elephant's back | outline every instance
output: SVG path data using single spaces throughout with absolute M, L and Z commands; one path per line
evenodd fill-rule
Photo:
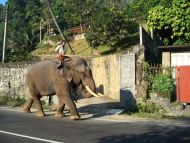
M 29 75 L 33 77 L 40 78 L 46 77 L 46 78 L 50 76 L 52 76 L 50 75 L 54 73 L 52 72 L 55 72 L 57 64 L 58 64 L 58 60 L 48 60 L 46 61 L 42 61 L 38 62 L 31 66 L 31 68 L 29 70 L 27 75 Z
M 41 61 L 31 66 L 30 70 L 29 70 L 27 75 L 26 76 L 26 82 L 29 87 L 32 87 L 39 92 L 40 95 L 44 96 L 48 95 L 52 95 L 56 93 L 55 92 L 53 84 L 56 68 L 56 64 L 57 66 L 58 61 L 54 60 L 49 60 L 47 61 Z
M 32 70 L 37 69 L 41 69 L 39 70 L 44 69 L 48 69 L 55 68 L 58 63 L 58 60 L 45 60 L 47 61 L 42 61 L 38 62 L 33 65 L 32 65 L 31 69 L 34 69 Z

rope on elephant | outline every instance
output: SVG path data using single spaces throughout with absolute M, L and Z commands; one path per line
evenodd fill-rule
M 66 56 L 62 54 L 61 54 L 56 58 L 62 62 L 65 62 L 65 59 L 72 59 L 68 56 Z

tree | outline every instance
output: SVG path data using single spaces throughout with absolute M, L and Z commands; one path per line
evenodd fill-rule
M 9 48 L 14 48 L 23 49 L 27 51 L 29 51 L 33 50 L 35 45 L 36 45 L 37 41 L 39 38 L 39 28 L 40 18 L 41 16 L 40 11 L 41 5 L 39 1 L 37 0 L 29 1 L 31 0 L 10 0 L 9 3 L 10 14 L 9 15 L 9 29 L 7 30 L 11 31 L 9 35 L 9 42 L 10 40 L 9 44 L 8 42 Z
M 148 26 L 153 29 L 157 30 L 157 32 L 165 44 L 174 44 L 174 45 L 178 44 L 182 44 L 189 43 L 190 39 L 190 4 L 189 0 L 173 0 L 172 5 L 171 7 L 157 6 L 152 9 L 149 11 L 148 22 Z
M 64 5 L 65 1 L 61 0 L 57 0 L 53 2 L 52 5 L 54 13 L 56 17 L 56 18 L 61 30 L 63 31 L 67 29 L 68 28 L 68 24 L 65 17 L 66 10 Z
M 93 0 L 78 0 L 72 1 L 68 0 L 64 0 L 64 4 L 63 6 L 65 9 L 64 15 L 65 19 L 69 26 L 70 27 L 81 25 L 85 23 L 88 23 L 89 14 L 90 14 L 97 2 Z
M 130 18 L 137 20 L 138 22 L 142 22 L 147 20 L 148 12 L 150 9 L 156 6 L 159 6 L 170 7 L 173 0 L 145 0 L 147 1 L 143 0 L 132 0 L 126 5 L 124 13 Z
M 113 7 L 109 7 L 103 2 L 99 2 L 101 3 L 97 3 L 97 5 L 94 5 L 94 8 L 90 14 L 89 18 L 90 30 L 87 32 L 86 36 L 89 43 L 94 47 L 105 44 L 113 46 L 114 45 L 121 41 L 129 35 L 133 33 L 137 32 L 138 28 L 137 24 L 132 20 L 127 19 L 127 18 L 123 12 L 118 9 L 114 6 Z

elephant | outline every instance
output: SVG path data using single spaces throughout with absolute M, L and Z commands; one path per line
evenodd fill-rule
M 75 103 L 71 95 L 71 91 L 73 87 L 77 87 L 77 89 L 80 89 L 83 96 L 83 97 L 88 98 L 92 97 L 93 95 L 96 96 L 96 88 L 94 80 L 91 69 L 88 65 L 86 60 L 78 56 L 69 57 L 65 56 L 64 55 L 64 60 L 56 59 L 51 59 L 43 61 L 37 62 L 36 64 L 32 65 L 26 76 L 26 83 L 28 88 L 31 95 L 32 96 L 29 96 L 28 100 L 23 107 L 23 111 L 29 113 L 33 102 L 35 102 L 37 110 L 37 116 L 41 117 L 45 116 L 40 99 L 44 96 L 48 96 L 57 95 L 58 99 L 58 103 L 57 110 L 55 114 L 56 117 L 63 117 L 64 115 L 63 111 L 65 106 L 66 105 L 67 105 L 70 111 L 70 119 L 71 119 L 75 120 L 80 118 L 80 116 L 78 112 L 77 111 Z

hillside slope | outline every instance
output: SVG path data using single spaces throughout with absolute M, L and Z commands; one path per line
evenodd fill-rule
M 103 46 L 96 48 L 91 48 L 85 39 L 81 39 L 79 40 L 73 40 L 70 44 L 73 49 L 75 53 L 75 55 L 78 55 L 86 57 L 90 57 L 99 56 L 111 50 L 111 47 L 107 46 Z M 37 49 L 31 52 L 32 55 L 38 57 L 42 59 L 53 58 L 57 56 L 56 52 L 55 54 L 55 49 L 58 43 L 58 41 L 51 41 L 53 40 L 45 41 L 43 40 L 37 47 Z M 67 55 L 70 55 L 71 53 L 69 48 L 67 44 L 66 47 L 66 51 Z

